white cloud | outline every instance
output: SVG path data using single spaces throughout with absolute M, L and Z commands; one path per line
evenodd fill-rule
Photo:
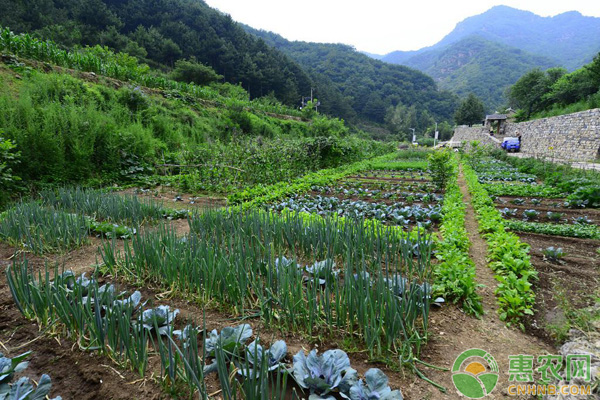
M 414 50 L 435 44 L 453 29 L 457 23 L 470 16 L 482 13 L 495 5 L 502 4 L 536 13 L 543 16 L 551 16 L 567 11 L 575 10 L 590 16 L 600 16 L 600 8 L 594 0 L 572 0 L 568 2 L 552 0 L 507 0 L 502 3 L 492 0 L 469 0 L 441 1 L 423 0 L 409 1 L 395 0 L 346 1 L 336 0 L 205 0 L 208 5 L 231 15 L 233 19 L 259 29 L 275 32 L 290 40 L 299 40 L 315 42 L 328 42 L 349 44 L 360 50 L 381 54 L 396 50 Z

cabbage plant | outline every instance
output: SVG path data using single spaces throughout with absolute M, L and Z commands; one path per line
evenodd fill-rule
M 246 348 L 246 360 L 248 364 L 246 368 L 242 367 L 238 369 L 238 373 L 244 376 L 256 377 L 257 369 L 259 373 L 264 365 L 269 371 L 284 369 L 286 365 L 282 362 L 287 353 L 287 345 L 283 340 L 279 340 L 273 343 L 269 349 L 264 350 L 257 339 Z
M 159 335 L 167 335 L 172 329 L 172 323 L 179 312 L 178 308 L 171 312 L 169 306 L 165 305 L 143 311 L 142 318 L 143 327 L 151 331 L 156 328 Z
M 29 351 L 13 358 L 4 357 L 0 352 L 0 400 L 42 400 L 46 398 L 51 389 L 51 378 L 44 373 L 39 380 L 36 387 L 31 383 L 31 379 L 27 377 L 21 377 L 17 382 L 10 384 L 15 373 L 21 372 L 27 368 L 29 362 L 22 361 L 32 353 Z M 60 395 L 52 400 L 61 400 Z
M 253 334 L 251 326 L 248 324 L 243 324 L 236 327 L 226 327 L 222 329 L 220 333 L 215 329 L 211 331 L 205 341 L 204 345 L 204 349 L 206 356 L 216 357 L 217 350 L 221 350 L 227 358 L 232 358 L 252 335 Z M 204 368 L 204 374 L 206 374 L 217 371 L 219 366 L 217 359 L 214 359 L 212 363 Z
M 327 259 L 322 261 L 317 261 L 310 266 L 306 266 L 306 271 L 312 275 L 316 280 L 317 278 L 320 285 L 324 285 L 327 283 L 332 283 L 339 273 L 339 272 L 335 267 L 335 263 L 332 259 Z
M 370 368 L 365 375 L 365 381 L 360 380 L 350 388 L 347 397 L 351 400 L 403 400 L 402 394 L 399 389 L 392 391 L 388 384 L 389 381 L 387 376 L 378 368 Z
M 243 324 L 236 327 L 224 327 L 219 334 L 216 330 L 211 331 L 205 343 L 205 353 L 210 356 L 214 355 L 215 350 L 218 346 L 228 352 L 233 352 L 237 347 L 242 345 L 252 336 L 253 332 L 251 326 L 248 324 Z
M 341 350 L 327 350 L 322 356 L 317 355 L 317 350 L 312 350 L 307 357 L 301 349 L 293 358 L 293 376 L 300 387 L 311 390 L 309 400 L 329 400 L 335 398 L 329 394 L 335 391 L 347 392 L 358 380 L 357 371 L 351 368 L 349 359 L 346 353 Z

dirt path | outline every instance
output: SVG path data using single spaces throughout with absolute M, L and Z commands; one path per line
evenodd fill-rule
M 435 365 L 450 368 L 456 357 L 465 350 L 472 348 L 478 348 L 488 351 L 496 360 L 500 369 L 500 380 L 494 391 L 486 399 L 520 398 L 508 396 L 508 385 L 509 355 L 523 354 L 536 356 L 557 353 L 556 349 L 536 337 L 506 326 L 498 317 L 494 290 L 497 283 L 486 262 L 487 244 L 478 232 L 478 225 L 464 178 L 461 173 L 459 183 L 467 208 L 465 222 L 471 243 L 470 256 L 476 266 L 477 282 L 486 286 L 479 289 L 486 314 L 480 319 L 473 318 L 452 307 L 445 307 L 431 315 L 432 338 L 429 343 L 422 351 L 422 359 Z M 454 399 L 460 398 L 452 382 L 450 372 L 422 368 L 428 377 L 448 388 L 448 392 L 444 394 L 418 380 L 413 381 L 413 386 L 402 387 L 406 398 L 420 400 Z

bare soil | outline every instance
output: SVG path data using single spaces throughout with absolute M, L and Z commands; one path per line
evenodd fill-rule
M 600 285 L 600 256 L 597 251 L 600 246 L 600 241 L 596 240 L 543 235 L 531 233 L 517 233 L 523 242 L 528 243 L 531 247 L 531 262 L 539 274 L 539 279 L 536 285 L 536 307 L 535 314 L 528 322 L 527 326 L 528 330 L 550 342 L 556 341 L 555 333 L 551 327 L 565 325 L 565 308 L 581 309 L 595 304 L 592 296 Z M 558 262 L 552 262 L 544 258 L 541 250 L 551 246 L 563 248 L 567 255 Z
M 149 189 L 130 188 L 119 192 L 122 193 L 132 194 L 144 198 L 149 198 L 166 207 L 181 209 L 209 209 L 222 207 L 226 205 L 226 199 L 222 197 L 195 195 L 174 190 L 172 188 L 161 186 Z

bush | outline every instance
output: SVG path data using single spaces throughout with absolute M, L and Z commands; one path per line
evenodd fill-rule
M 578 189 L 572 194 L 567 197 L 568 202 L 578 201 L 582 201 L 587 207 L 598 208 L 600 207 L 600 185 L 589 185 L 591 186 L 582 187 Z
M 442 149 L 432 152 L 428 157 L 428 166 L 434 183 L 438 189 L 443 190 L 446 185 L 448 180 L 452 174 L 453 168 L 451 161 L 452 154 L 449 149 Z
M 17 182 L 21 180 L 21 178 L 13 174 L 12 166 L 19 162 L 20 153 L 16 149 L 16 145 L 10 140 L 5 139 L 0 135 L 0 206 L 6 203 L 10 196 L 17 186 Z M 2 134 L 1 129 L 0 134 Z
M 171 75 L 172 79 L 181 82 L 194 83 L 201 86 L 210 84 L 210 83 L 218 81 L 224 77 L 217 74 L 213 69 L 198 62 L 194 59 L 189 60 L 180 60 L 176 61 L 174 70 Z

